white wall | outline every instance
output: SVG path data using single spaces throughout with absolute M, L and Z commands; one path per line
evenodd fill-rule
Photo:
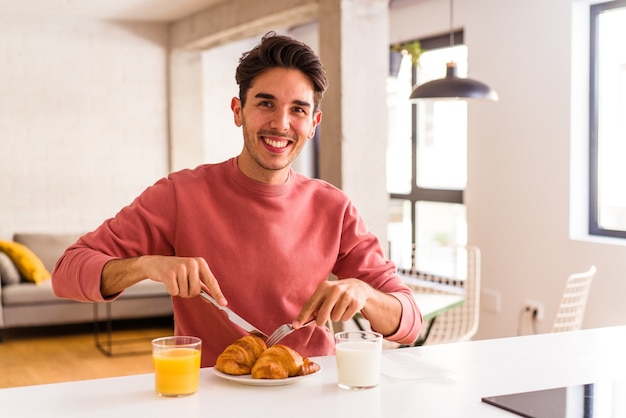
M 251 49 L 256 43 L 249 40 L 244 40 L 206 51 L 202 54 L 203 58 L 204 91 L 205 149 L 204 161 L 208 163 L 217 163 L 237 155 L 242 151 L 243 141 L 241 129 L 234 124 L 234 120 L 230 105 L 232 97 L 238 97 L 238 87 L 235 80 L 235 70 L 242 52 Z
M 588 47 L 580 35 L 582 28 L 572 25 L 572 5 L 580 6 L 583 2 L 567 0 L 531 0 L 522 2 L 511 0 L 455 0 L 454 27 L 464 27 L 469 53 L 469 76 L 488 83 L 498 91 L 501 100 L 496 103 L 471 102 L 469 108 L 468 183 L 466 196 L 470 242 L 481 247 L 483 287 L 501 297 L 501 312 L 485 309 L 493 300 L 484 295 L 478 339 L 517 335 L 520 310 L 525 299 L 536 300 L 545 305 L 545 319 L 539 323 L 538 332 L 548 332 L 568 274 L 585 270 L 593 263 L 599 268 L 590 296 L 584 327 L 599 327 L 626 323 L 623 283 L 626 278 L 626 246 L 622 243 L 570 238 L 570 222 L 580 230 L 586 220 L 586 210 L 579 210 L 577 219 L 570 218 L 570 209 L 585 208 L 586 151 L 580 149 L 586 142 L 586 77 L 579 69 L 587 67 L 585 52 Z M 445 32 L 449 29 L 447 1 L 405 2 L 392 12 L 391 42 Z M 520 333 L 531 332 L 527 322 Z M 572 43 L 573 32 L 577 41 Z
M 14 231 L 51 231 L 74 232 L 92 229 L 132 200 L 143 189 L 167 173 L 168 155 L 167 138 L 166 63 L 167 27 L 162 24 L 134 24 L 77 20 L 0 18 L 0 144 L 0 239 L 10 239 Z

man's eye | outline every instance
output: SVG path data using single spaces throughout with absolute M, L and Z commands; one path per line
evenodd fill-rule
M 267 101 L 260 101 L 258 105 L 262 107 L 271 107 L 271 103 Z

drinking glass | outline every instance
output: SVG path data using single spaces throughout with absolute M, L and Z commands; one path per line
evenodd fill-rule
M 154 339 L 152 342 L 152 347 L 155 375 L 155 387 L 156 393 L 160 396 L 183 396 L 192 394 L 198 391 L 201 353 L 201 341 L 199 338 L 190 336 L 170 336 Z
M 371 331 L 347 331 L 335 333 L 337 371 L 338 377 L 338 386 L 344 389 L 366 389 L 376 387 L 380 381 L 380 376 L 382 349 L 382 334 Z

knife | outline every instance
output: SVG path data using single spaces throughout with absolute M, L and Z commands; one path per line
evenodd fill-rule
M 216 307 L 226 313 L 230 321 L 252 334 L 261 335 L 259 336 L 267 337 L 267 335 L 251 324 L 238 315 L 227 307 L 222 306 L 217 303 L 216 300 L 205 291 L 201 289 L 200 296 L 208 301 Z

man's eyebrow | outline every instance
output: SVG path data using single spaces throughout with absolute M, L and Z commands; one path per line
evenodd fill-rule
M 255 96 L 255 98 L 261 98 L 266 99 L 275 100 L 275 96 L 273 95 L 272 94 L 259 92 Z
M 297 105 L 302 107 L 306 107 L 308 108 L 312 107 L 312 106 L 309 102 L 300 100 L 294 100 L 293 103 Z
M 255 98 L 258 98 L 271 100 L 275 100 L 276 98 L 274 95 L 267 93 L 260 92 L 255 95 Z M 299 100 L 295 99 L 292 103 L 302 107 L 306 107 L 310 108 L 312 107 L 311 103 L 307 102 L 308 101 Z

